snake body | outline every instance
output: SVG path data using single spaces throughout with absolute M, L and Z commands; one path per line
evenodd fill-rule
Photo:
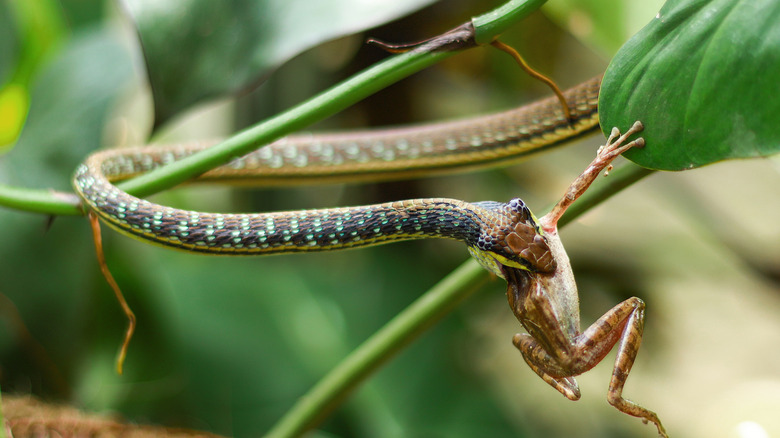
M 75 172 L 74 186 L 84 205 L 121 232 L 165 246 L 194 252 L 241 255 L 333 250 L 380 244 L 392 241 L 435 237 L 462 240 L 482 265 L 502 277 L 501 265 L 543 272 L 554 270 L 555 266 L 542 232 L 530 210 L 517 198 L 505 203 L 491 201 L 474 203 L 442 198 L 419 199 L 356 207 L 250 214 L 227 214 L 190 211 L 158 205 L 123 192 L 114 183 L 199 152 L 211 144 L 192 144 L 179 146 L 112 149 L 92 154 Z M 550 98 L 508 111 L 466 120 L 400 128 L 314 136 L 295 136 L 283 139 L 202 175 L 200 181 L 251 181 L 263 186 L 330 180 L 390 179 L 485 166 L 501 161 L 517 161 L 529 154 L 592 130 L 598 125 L 597 104 L 600 78 L 595 78 L 565 92 L 572 118 L 565 118 L 558 99 Z

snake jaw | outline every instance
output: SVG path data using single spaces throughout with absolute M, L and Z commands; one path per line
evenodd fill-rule
M 471 256 L 484 268 L 490 272 L 501 278 L 506 279 L 504 269 L 505 264 L 500 260 L 498 255 L 492 252 L 479 249 L 475 246 L 469 245 L 467 248 Z
M 492 250 L 484 250 L 474 246 L 468 246 L 469 253 L 487 270 L 502 278 L 506 279 L 506 270 L 511 268 L 531 272 L 550 273 L 555 271 L 557 264 L 545 238 L 536 232 L 534 227 L 527 224 L 516 224 L 513 230 L 506 234 Z

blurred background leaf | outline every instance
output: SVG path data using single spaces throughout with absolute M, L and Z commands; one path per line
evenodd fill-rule
M 66 190 L 70 187 L 69 178 L 78 163 L 82 161 L 83 157 L 102 143 L 105 130 L 117 102 L 131 89 L 134 73 L 130 50 L 122 42 L 116 29 L 98 24 L 81 30 L 68 40 L 52 59 L 41 68 L 30 88 L 31 104 L 27 122 L 29 127 L 23 130 L 13 150 L 6 155 L 0 165 L 4 181 L 28 187 Z
M 37 2 L 10 1 L 0 2 L 0 153 L 9 148 L 17 138 L 26 120 L 29 103 L 29 85 L 35 73 L 55 48 L 66 32 L 60 11 L 56 3 L 50 0 L 42 0 Z
M 203 257 L 152 247 L 104 230 L 108 262 L 138 316 L 140 329 L 130 348 L 125 377 L 115 376 L 113 363 L 126 323 L 95 262 L 85 219 L 58 217 L 46 232 L 46 217 L 0 209 L 0 291 L 12 301 L 34 339 L 22 337 L 6 305 L 0 315 L 0 384 L 4 391 L 33 394 L 99 412 L 113 412 L 131 420 L 195 428 L 234 436 L 261 435 L 316 381 L 346 354 L 468 256 L 462 245 L 445 241 L 411 242 L 353 251 L 258 258 Z M 584 322 L 591 322 L 620 300 L 636 294 L 647 301 L 646 337 L 625 395 L 659 412 L 670 432 L 687 437 L 729 436 L 754 423 L 770 434 L 780 434 L 780 355 L 768 346 L 780 343 L 779 231 L 775 220 L 780 213 L 777 163 L 767 159 L 724 163 L 684 174 L 657 174 L 562 231 L 580 286 Z M 503 282 L 493 281 L 387 365 L 322 426 L 320 435 L 351 437 L 440 436 L 444 437 L 655 436 L 654 430 L 616 411 L 604 401 L 611 359 L 580 379 L 584 399 L 570 404 L 535 376 L 510 341 L 520 327 L 506 306 Z M 76 164 L 95 148 L 146 143 L 154 124 L 152 94 L 144 78 L 138 42 L 127 19 L 112 2 L 71 0 L 59 4 L 68 35 L 34 76 L 29 119 L 13 152 L 0 158 L 0 181 L 64 189 Z M 156 196 L 156 202 L 209 211 L 264 211 L 360 204 L 427 196 L 446 196 L 475 201 L 522 196 L 536 212 L 553 202 L 592 157 L 603 138 L 596 136 L 525 163 L 499 170 L 405 182 L 247 191 L 215 187 L 188 187 Z M 314 47 L 286 62 L 258 88 L 239 97 L 224 96 L 180 112 L 154 138 L 170 142 L 222 137 L 294 104 L 388 55 L 362 43 L 369 36 L 397 42 L 427 38 L 501 3 L 451 0 L 437 3 L 403 19 Z M 314 130 L 417 122 L 476 114 L 518 105 L 550 92 L 521 73 L 505 53 L 483 49 L 465 52 L 398 84 L 319 124 Z M 578 16 L 561 20 L 554 1 L 501 38 L 519 49 L 532 64 L 568 87 L 603 71 L 615 49 L 655 15 L 646 2 L 583 3 Z M 600 30 L 607 36 L 587 38 Z M 35 354 L 37 343 L 47 354 Z

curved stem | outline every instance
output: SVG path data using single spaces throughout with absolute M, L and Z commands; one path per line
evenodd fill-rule
M 83 215 L 83 212 L 79 206 L 80 202 L 79 198 L 75 195 L 71 193 L 57 192 L 52 190 L 23 188 L 0 184 L 0 205 L 19 210 L 54 215 Z
M 118 185 L 121 189 L 136 196 L 143 197 L 171 187 L 201 174 L 230 160 L 235 157 L 244 155 L 262 146 L 344 109 L 358 101 L 438 61 L 454 54 L 454 52 L 435 52 L 412 51 L 395 55 L 298 105 L 254 126 L 242 131 L 221 143 L 196 154 Z
M 487 13 L 472 18 L 472 23 L 475 29 L 475 42 L 478 44 L 489 44 L 502 33 L 522 19 L 542 6 L 547 0 L 510 0 L 503 5 Z

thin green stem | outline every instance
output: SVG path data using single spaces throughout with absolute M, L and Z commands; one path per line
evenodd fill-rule
M 54 215 L 82 215 L 83 213 L 79 206 L 80 202 L 77 196 L 71 193 L 58 192 L 51 190 L 29 189 L 0 184 L 0 205 L 5 206 L 19 210 Z
M 120 188 L 136 196 L 146 196 L 171 187 L 203 173 L 226 162 L 235 157 L 244 155 L 266 144 L 336 113 L 364 98 L 400 80 L 455 53 L 453 52 L 441 52 L 410 51 L 389 58 L 306 101 L 259 124 L 242 131 L 223 142 L 196 154 L 120 184 Z
M 488 273 L 472 258 L 460 266 L 419 298 L 353 351 L 297 401 L 293 407 L 271 429 L 266 437 L 281 438 L 296 437 L 313 428 L 343 401 L 349 393 L 404 346 L 410 343 L 472 293 L 488 278 Z M 559 223 L 562 227 L 590 209 L 637 181 L 651 174 L 651 171 L 629 163 L 613 171 L 608 178 L 595 183 L 587 192 L 570 207 Z

